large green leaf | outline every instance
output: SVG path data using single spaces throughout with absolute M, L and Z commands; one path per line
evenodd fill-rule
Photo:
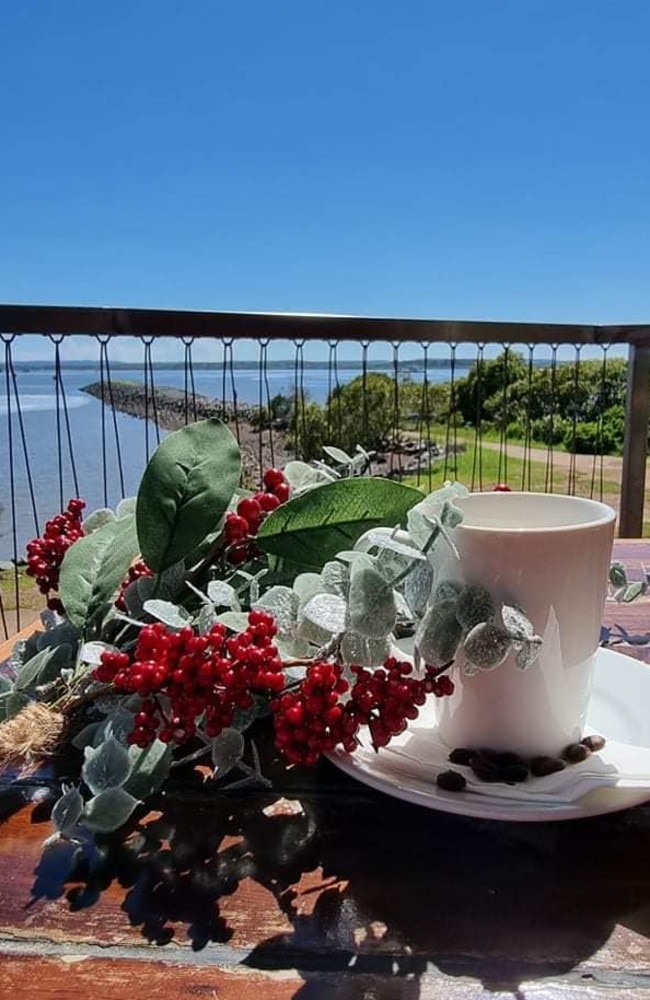
M 66 553 L 61 567 L 60 582 L 60 595 L 68 617 L 72 624 L 82 629 L 92 620 L 118 589 L 131 563 L 139 551 L 134 515 L 110 522 L 73 544 Z
M 289 559 L 303 568 L 319 569 L 341 550 L 351 548 L 356 540 L 367 530 L 381 526 L 391 527 L 402 523 L 409 509 L 422 500 L 422 493 L 418 490 L 390 480 L 378 478 L 352 478 L 320 486 L 301 495 L 278 508 L 268 516 L 262 525 L 257 540 L 267 552 Z
M 155 572 L 163 571 L 192 552 L 210 532 L 214 531 L 227 508 L 240 477 L 241 463 L 238 445 L 231 432 L 220 420 L 212 418 L 185 427 L 168 436 L 157 449 L 146 468 L 138 493 L 136 514 L 141 553 L 148 566 Z

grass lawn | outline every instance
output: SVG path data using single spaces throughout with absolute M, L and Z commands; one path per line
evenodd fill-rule
M 501 481 L 505 481 L 514 489 L 522 489 L 542 492 L 551 488 L 551 482 L 547 472 L 545 461 L 528 461 L 508 456 L 506 473 L 505 455 L 500 457 L 498 452 L 488 449 L 477 449 L 469 443 L 466 451 L 448 457 L 446 467 L 444 459 L 436 460 L 430 470 L 424 467 L 420 474 L 407 477 L 403 482 L 413 486 L 418 486 L 426 491 L 440 487 L 446 479 L 456 480 L 471 489 L 490 489 Z M 577 495 L 598 497 L 601 488 L 597 470 L 592 490 L 592 476 L 582 473 L 575 473 L 575 491 Z M 569 492 L 570 469 L 556 467 L 552 469 L 552 492 Z M 603 494 L 618 494 L 620 489 L 618 482 L 606 480 L 603 484 Z
M 26 575 L 24 567 L 18 567 L 18 603 L 16 599 L 16 588 L 15 577 L 13 569 L 0 570 L 0 640 L 5 637 L 5 630 L 10 635 L 16 631 L 16 613 L 17 603 L 21 610 L 21 627 L 30 621 L 36 619 L 45 606 L 45 598 L 39 591 L 33 578 Z

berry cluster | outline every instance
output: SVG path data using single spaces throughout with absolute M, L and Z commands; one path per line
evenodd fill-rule
M 141 578 L 153 576 L 153 573 L 143 560 L 138 560 L 130 566 L 128 571 L 122 582 L 115 602 L 115 606 L 119 611 L 127 611 L 124 595 L 130 584 Z
M 27 545 L 27 575 L 34 577 L 41 593 L 46 595 L 53 590 L 58 590 L 60 567 L 66 552 L 71 545 L 84 535 L 82 516 L 82 512 L 86 505 L 84 501 L 78 498 L 74 498 L 69 501 L 67 510 L 46 522 L 43 536 L 32 540 Z M 59 599 L 52 599 L 48 606 L 60 605 Z
M 350 710 L 360 725 L 367 725 L 375 749 L 386 746 L 392 737 L 401 733 L 406 729 L 408 722 L 417 718 L 420 708 L 426 701 L 426 682 L 409 676 L 413 669 L 412 664 L 392 657 L 385 661 L 384 666 L 373 671 L 364 668 L 352 667 L 357 679 L 350 692 Z
M 244 498 L 239 501 L 236 511 L 227 515 L 224 527 L 225 539 L 228 547 L 226 557 L 232 565 L 240 565 L 262 553 L 251 541 L 257 534 L 264 518 L 272 511 L 290 498 L 290 487 L 282 471 L 276 468 L 271 468 L 265 471 L 263 478 L 264 490 L 257 492 L 251 497 Z
M 314 764 L 322 753 L 331 752 L 338 744 L 350 753 L 357 744 L 357 735 L 361 726 L 367 726 L 374 749 L 386 746 L 392 737 L 404 731 L 409 721 L 416 718 L 429 693 L 452 693 L 453 685 L 449 678 L 444 678 L 420 680 L 409 676 L 414 668 L 410 663 L 388 658 L 382 667 L 372 670 L 356 666 L 351 668 L 356 680 L 351 688 L 342 675 L 341 667 L 330 663 L 317 662 L 309 667 L 306 678 L 295 691 L 286 692 L 270 704 L 274 714 L 276 746 L 290 763 Z M 345 702 L 341 696 L 347 694 Z
M 218 623 L 206 635 L 197 636 L 189 626 L 173 633 L 160 623 L 145 626 L 140 632 L 133 658 L 123 652 L 105 651 L 93 675 L 96 680 L 112 684 L 119 693 L 137 694 L 143 699 L 128 741 L 142 748 L 149 746 L 156 736 L 164 742 L 183 743 L 195 736 L 199 721 L 207 737 L 214 737 L 231 724 L 236 710 L 250 708 L 254 692 L 280 693 L 284 686 L 282 663 L 273 640 L 277 630 L 272 616 L 262 611 L 250 611 L 248 629 L 227 639 L 227 629 Z
M 349 685 L 342 677 L 341 666 L 325 662 L 316 662 L 310 666 L 306 677 L 295 691 L 285 693 L 279 698 L 271 702 L 274 717 L 276 746 L 290 763 L 311 765 L 315 764 L 322 753 L 330 752 L 341 742 L 349 751 L 356 745 L 355 736 L 359 724 L 341 703 L 340 696 L 348 690 Z
M 438 698 L 447 696 L 451 696 L 454 692 L 455 686 L 449 675 L 443 672 L 448 667 L 436 668 L 429 665 L 425 665 L 426 676 L 424 687 L 427 694 L 431 693 Z

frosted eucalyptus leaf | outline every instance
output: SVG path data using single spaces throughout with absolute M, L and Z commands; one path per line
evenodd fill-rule
M 317 595 L 310 599 L 300 612 L 300 634 L 304 637 L 316 642 L 325 642 L 331 635 L 340 633 L 345 630 L 347 622 L 347 606 L 345 601 L 337 595 L 324 593 Z
M 172 759 L 172 747 L 155 738 L 149 747 L 143 749 L 132 745 L 128 751 L 131 764 L 131 772 L 123 788 L 137 799 L 144 800 L 159 790 L 169 775 Z
M 534 629 L 533 625 L 523 611 L 518 607 L 503 604 L 501 614 L 504 626 L 513 638 L 518 639 L 526 639 L 534 636 Z
M 456 605 L 456 616 L 463 629 L 467 632 L 480 623 L 488 621 L 493 618 L 496 611 L 494 602 L 489 592 L 483 587 L 476 585 L 469 585 L 464 587 L 458 597 Z
M 449 601 L 441 601 L 429 607 L 418 627 L 414 640 L 414 644 L 420 656 L 426 664 L 435 667 L 441 667 L 454 659 L 462 636 L 462 630 L 455 614 L 455 602 Z
M 520 669 L 525 670 L 534 664 L 541 654 L 543 646 L 543 640 L 539 637 L 534 636 L 518 644 L 515 659 L 516 664 Z
M 226 607 L 234 611 L 240 611 L 240 605 L 234 588 L 229 584 L 224 581 L 218 580 L 213 580 L 208 584 L 207 591 L 208 597 L 216 607 Z
M 244 612 L 223 612 L 218 617 L 218 622 L 224 625 L 232 631 L 238 633 L 244 631 L 248 626 L 248 614 Z
M 463 589 L 463 585 L 456 581 L 446 579 L 439 582 L 436 587 L 434 592 L 433 603 L 440 601 L 457 601 Z
M 373 567 L 357 562 L 352 565 L 350 576 L 349 609 L 351 628 L 367 638 L 380 638 L 389 634 L 395 626 L 397 611 L 393 588 L 378 570 Z
M 426 558 L 414 544 L 409 544 L 395 538 L 394 529 L 384 528 L 375 528 L 366 532 L 355 542 L 355 551 L 369 552 L 374 549 L 379 550 L 386 549 L 411 559 L 423 560 Z
M 200 635 L 205 635 L 219 620 L 218 616 L 212 604 L 204 604 L 200 609 L 196 618 L 196 624 L 197 630 Z
M 340 464 L 349 465 L 354 460 L 343 450 L 334 446 L 323 446 L 323 451 L 334 461 Z
M 403 585 L 405 598 L 413 615 L 419 619 L 424 613 L 431 593 L 434 576 L 433 569 L 427 560 L 416 565 L 406 578 Z
M 107 740 L 96 748 L 86 747 L 84 751 L 85 760 L 82 770 L 82 778 L 94 795 L 105 789 L 121 785 L 125 782 L 129 775 L 131 767 L 128 751 L 111 735 Z
M 244 739 L 241 732 L 234 728 L 225 728 L 218 736 L 211 740 L 211 755 L 216 777 L 220 778 L 224 776 L 236 766 L 242 758 L 244 751 Z
M 627 586 L 624 592 L 622 599 L 623 603 L 630 603 L 647 592 L 647 584 L 644 582 L 635 582 Z
M 57 801 L 52 809 L 51 820 L 56 830 L 65 838 L 69 838 L 72 834 L 81 817 L 83 811 L 84 801 L 77 787 L 69 787 Z
M 347 598 L 350 584 L 350 571 L 348 566 L 341 562 L 335 560 L 326 563 L 323 568 L 321 574 L 323 589 L 330 593 L 336 594 L 343 598 Z
M 316 486 L 336 480 L 337 476 L 331 470 L 323 468 L 319 469 L 300 461 L 291 461 L 284 467 L 284 474 L 291 487 L 294 492 L 298 492 L 312 488 Z
M 482 621 L 470 630 L 463 642 L 463 651 L 467 660 L 482 670 L 492 670 L 504 662 L 510 650 L 512 642 L 508 633 L 499 625 L 490 622 Z
M 38 651 L 53 647 L 57 647 L 64 643 L 66 643 L 76 651 L 80 634 L 79 630 L 69 622 L 64 620 L 59 622 L 55 625 L 47 628 L 44 633 L 38 633 L 37 640 L 37 647 Z
M 280 659 L 285 660 L 303 658 L 309 655 L 311 647 L 308 640 L 299 636 L 293 636 L 277 635 L 274 640 Z
M 190 620 L 190 616 L 186 609 L 168 601 L 156 599 L 151 599 L 144 602 L 143 610 L 150 615 L 169 627 L 179 630 L 187 626 Z
M 625 587 L 628 581 L 627 574 L 624 566 L 619 562 L 615 562 L 611 564 L 609 571 L 609 582 L 616 588 Z
M 8 692 L 12 689 L 13 684 L 9 677 L 4 675 L 0 675 L 0 694 L 4 694 Z
M 324 592 L 324 588 L 320 574 L 313 572 L 305 572 L 296 576 L 293 582 L 293 590 L 298 596 L 300 605 L 304 604 L 317 594 Z
M 84 643 L 81 649 L 79 656 L 80 662 L 97 667 L 101 662 L 101 658 L 104 652 L 117 649 L 110 644 L 98 641 L 93 641 Z
M 107 736 L 112 736 L 121 744 L 125 746 L 128 744 L 128 738 L 134 727 L 133 713 L 128 711 L 121 706 L 109 715 L 105 723 Z
M 93 746 L 96 734 L 99 729 L 104 726 L 104 721 L 87 724 L 72 740 L 72 745 L 77 749 L 82 750 L 87 746 Z
M 390 645 L 386 639 L 369 639 L 356 632 L 348 630 L 344 635 L 341 642 L 340 653 L 344 665 L 354 665 L 371 667 L 383 664 L 390 654 Z
M 107 508 L 101 508 L 92 512 L 88 517 L 84 518 L 83 526 L 85 535 L 89 534 L 106 524 L 116 519 L 115 515 L 111 509 Z
M 291 632 L 297 624 L 299 601 L 298 595 L 291 588 L 284 586 L 275 586 L 266 591 L 252 606 L 257 610 L 263 610 L 273 615 L 279 631 L 285 633 Z
M 440 515 L 440 522 L 446 527 L 452 529 L 458 526 L 463 521 L 463 512 L 450 501 L 446 501 L 443 505 Z
M 108 833 L 119 829 L 129 818 L 140 802 L 121 787 L 112 787 L 100 792 L 88 801 L 83 812 L 82 823 L 89 828 L 97 832 Z

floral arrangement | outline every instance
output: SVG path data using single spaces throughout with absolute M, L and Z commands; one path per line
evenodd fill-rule
M 146 467 L 137 496 L 83 518 L 84 502 L 75 498 L 28 547 L 28 570 L 47 599 L 43 630 L 18 643 L 0 675 L 0 764 L 31 766 L 64 747 L 78 752 L 79 782 L 65 787 L 51 814 L 57 837 L 73 839 L 83 830 L 104 833 L 119 829 L 145 801 L 163 787 L 173 766 L 209 761 L 210 779 L 217 788 L 264 780 L 254 741 L 258 726 L 272 726 L 276 752 L 288 766 L 310 765 L 337 747 L 352 753 L 362 739 L 378 750 L 415 720 L 426 698 L 452 695 L 454 668 L 469 674 L 498 667 L 512 651 L 518 666 L 526 670 L 537 658 L 542 644 L 521 608 L 497 605 L 487 591 L 464 581 L 452 534 L 463 516 L 455 501 L 468 491 L 454 483 L 426 497 L 407 485 L 366 475 L 370 457 L 359 447 L 355 456 L 327 447 L 327 463 L 290 462 L 284 470 L 268 469 L 257 493 L 240 488 L 241 461 L 237 443 L 226 425 L 212 418 L 167 436 Z

